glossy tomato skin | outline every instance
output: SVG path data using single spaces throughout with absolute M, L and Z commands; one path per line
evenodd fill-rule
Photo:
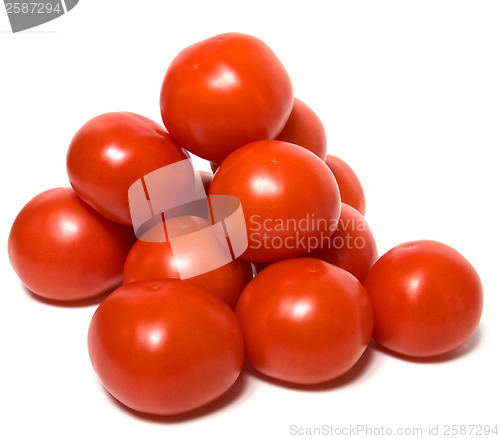
M 357 175 L 350 165 L 340 158 L 328 154 L 325 162 L 333 173 L 336 179 L 340 192 L 342 202 L 348 204 L 356 209 L 364 216 L 366 212 L 366 199 L 363 187 Z
M 150 172 L 162 167 L 189 157 L 186 151 L 177 146 L 162 126 L 143 116 L 128 112 L 113 112 L 100 115 L 90 120 L 80 128 L 73 138 L 67 152 L 67 172 L 71 185 L 80 197 L 102 215 L 123 225 L 131 226 L 132 222 L 129 210 L 128 190 L 134 182 Z
M 332 235 L 329 240 L 322 244 L 322 246 L 309 254 L 310 257 L 318 258 L 344 269 L 353 274 L 356 278 L 362 282 L 371 268 L 378 258 L 378 251 L 376 241 L 369 225 L 365 218 L 357 210 L 345 203 L 342 203 L 341 212 L 338 227 Z
M 336 228 L 340 213 L 340 196 L 335 179 L 325 163 L 314 154 L 306 149 L 295 144 L 274 140 L 253 142 L 239 149 L 232 154 L 220 165 L 211 184 L 209 194 L 232 195 L 240 200 L 246 223 L 248 238 L 248 247 L 241 257 L 252 262 L 268 262 L 298 256 L 318 247 L 323 239 L 328 239 Z
M 241 326 L 245 342 L 246 359 L 254 367 L 265 375 L 291 383 L 308 385 L 321 383 L 337 378 L 353 367 L 365 350 L 371 337 L 373 326 L 373 314 L 368 296 L 362 284 L 351 274 L 326 262 L 313 258 L 297 258 L 277 262 L 262 270 L 247 286 L 240 297 L 235 311 Z
M 109 295 L 97 309 L 91 321 L 88 333 L 88 348 L 92 366 L 106 389 L 119 401 L 133 410 L 154 415 L 167 416 L 188 412 L 209 403 L 223 394 L 232 386 L 240 374 L 244 353 L 242 334 L 237 320 L 230 308 L 203 288 L 190 282 L 172 279 L 135 282 L 122 286 Z
M 281 131 L 291 112 L 293 104 L 293 91 L 291 81 L 282 63 L 271 49 L 262 41 L 252 36 L 239 33 L 226 33 L 203 40 L 184 49 L 171 62 L 164 78 L 160 96 L 160 104 L 163 121 L 168 131 L 179 144 L 191 152 L 205 159 L 219 163 L 236 148 L 257 140 L 273 138 Z
M 296 144 L 304 147 L 314 153 L 324 161 L 327 156 L 327 139 L 325 127 L 317 114 L 306 104 L 298 98 L 294 98 L 293 108 L 288 120 L 283 129 L 274 139 L 280 140 Z
M 180 275 L 176 260 L 169 241 L 161 242 L 149 242 L 138 239 L 131 249 L 124 264 L 123 278 L 124 284 L 141 280 L 161 279 L 168 278 L 179 279 Z M 202 274 L 189 278 L 188 281 L 201 285 L 209 290 L 233 309 L 243 289 L 253 277 L 253 270 L 250 262 L 238 258 L 220 267 Z M 212 224 L 202 218 L 192 217 L 179 217 L 166 220 L 161 226 L 165 225 L 166 229 L 176 236 L 180 233 L 184 234 L 194 232 Z M 196 264 L 198 247 L 192 247 L 192 254 L 184 254 L 181 262 L 184 267 L 188 264 Z
M 98 214 L 80 199 L 71 188 L 54 188 L 41 193 L 28 202 L 18 214 L 12 226 L 8 241 L 8 251 L 11 264 L 25 286 L 37 295 L 47 299 L 62 301 L 71 301 L 87 299 L 104 293 L 114 288 L 121 283 L 123 266 L 128 252 L 135 241 L 133 230 L 110 221 Z
M 403 243 L 386 252 L 375 264 L 366 277 L 364 283 L 372 301 L 375 317 L 374 339 L 389 350 L 411 357 L 431 357 L 449 352 L 466 342 L 474 332 L 480 321 L 483 304 L 483 293 L 481 281 L 477 273 L 470 263 L 456 250 L 440 242 L 423 240 Z

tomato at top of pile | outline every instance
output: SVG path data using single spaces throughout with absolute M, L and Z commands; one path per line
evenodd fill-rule
M 165 126 L 176 142 L 194 154 L 208 160 L 221 163 L 226 156 L 239 147 L 254 141 L 274 138 L 284 127 L 291 113 L 294 99 L 291 80 L 285 68 L 274 52 L 262 41 L 255 37 L 239 33 L 227 33 L 203 40 L 184 49 L 172 60 L 165 75 L 160 96 L 161 115 Z

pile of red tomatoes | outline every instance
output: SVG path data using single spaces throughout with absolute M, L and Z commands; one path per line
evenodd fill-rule
M 339 158 L 328 155 L 325 128 L 315 112 L 295 96 L 289 74 L 274 52 L 262 41 L 246 34 L 230 33 L 206 39 L 182 50 L 170 63 L 160 91 L 160 108 L 164 126 L 137 114 L 124 112 L 103 114 L 85 123 L 72 139 L 67 154 L 67 171 L 71 187 L 49 189 L 30 200 L 14 220 L 7 244 L 11 264 L 24 285 L 36 295 L 55 301 L 77 301 L 103 296 L 88 329 L 88 350 L 93 367 L 104 386 L 119 402 L 136 411 L 163 416 L 192 411 L 220 397 L 236 382 L 245 360 L 259 372 L 274 379 L 305 386 L 331 381 L 351 370 L 373 339 L 388 351 L 410 357 L 435 357 L 457 348 L 469 339 L 480 322 L 483 303 L 482 283 L 472 265 L 457 251 L 437 241 L 417 241 L 400 244 L 380 257 L 373 234 L 365 219 L 365 195 L 353 168 Z M 164 242 L 148 241 L 135 236 L 127 193 L 132 184 L 155 170 L 188 159 L 193 155 L 211 162 L 214 175 L 200 170 L 207 197 L 229 194 L 240 201 L 245 221 L 247 246 L 244 252 L 219 268 L 182 280 L 179 265 L 197 264 L 199 248 L 191 247 L 181 260 L 175 257 L 169 237 L 198 232 L 211 225 L 210 219 L 187 215 L 163 218 L 159 225 L 169 231 Z M 174 185 L 165 189 L 173 193 L 179 188 Z

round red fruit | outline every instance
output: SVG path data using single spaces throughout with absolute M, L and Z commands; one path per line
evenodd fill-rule
M 240 374 L 244 353 L 243 340 L 237 319 L 229 307 L 205 289 L 193 283 L 174 279 L 167 280 L 141 281 L 124 285 L 113 292 L 99 306 L 91 321 L 88 333 L 88 348 L 91 362 L 96 373 L 109 393 L 126 406 L 138 412 L 163 416 L 175 415 L 196 409 L 216 399 L 227 391 L 235 382 Z
M 257 140 L 274 138 L 284 126 L 291 112 L 293 104 L 293 91 L 291 81 L 283 65 L 274 52 L 261 40 L 249 35 L 238 33 L 226 33 L 201 41 L 182 50 L 173 60 L 169 66 L 163 81 L 160 98 L 162 119 L 168 131 L 179 144 L 194 154 L 208 160 L 219 163 L 234 150 L 246 144 Z
M 121 283 L 123 267 L 128 252 L 135 241 L 135 237 L 132 229 L 115 223 L 101 216 L 80 199 L 71 188 L 55 188 L 41 193 L 28 202 L 18 214 L 12 226 L 8 241 L 8 251 L 11 264 L 25 286 L 35 294 L 48 299 L 63 301 L 72 301 L 86 299 L 102 294 L 114 288 Z
M 188 158 L 188 154 L 175 144 L 165 129 L 155 122 L 137 114 L 126 112 L 116 112 L 103 114 L 92 119 L 82 126 L 72 139 L 67 154 L 67 172 L 71 185 L 80 197 L 102 215 L 121 224 L 131 226 L 132 222 L 129 210 L 128 191 L 132 184 L 145 175 L 159 168 Z
M 265 375 L 287 382 L 306 385 L 322 383 L 337 378 L 351 369 L 364 352 L 370 340 L 373 327 L 373 315 L 368 295 L 360 282 L 348 272 L 324 261 L 312 258 L 296 258 L 274 263 L 261 271 L 245 288 L 236 306 L 236 314 L 240 322 L 244 338 L 246 357 L 250 364 Z
M 462 254 L 441 242 L 423 240 L 403 243 L 386 252 L 374 265 L 364 280 L 364 284 L 370 296 L 373 305 L 375 317 L 374 339 L 388 349 L 397 353 L 413 357 L 431 357 L 449 352 L 463 344 L 472 336 L 478 325 L 482 314 L 483 298 L 482 284 L 476 271 Z
M 321 240 L 330 236 L 337 226 L 341 205 L 339 191 L 334 177 L 324 161 L 308 150 L 295 144 L 274 140 L 253 142 L 232 153 L 219 167 L 210 186 L 209 195 L 231 195 L 237 197 L 240 201 L 245 218 L 248 238 L 248 247 L 241 257 L 254 262 L 273 261 L 298 256 L 319 247 Z

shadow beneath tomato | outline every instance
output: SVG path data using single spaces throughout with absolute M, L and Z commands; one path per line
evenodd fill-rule
M 34 293 L 22 284 L 22 288 L 30 299 L 39 303 L 51 306 L 59 307 L 64 308 L 70 308 L 89 307 L 99 305 L 113 290 L 119 287 L 115 288 L 97 296 L 92 297 L 88 299 L 69 301 L 67 301 L 48 299 L 40 296 Z
M 330 391 L 350 384 L 367 376 L 373 368 L 376 362 L 377 353 L 373 351 L 369 345 L 368 347 L 360 358 L 352 368 L 342 375 L 332 380 L 322 383 L 309 385 L 305 384 L 299 384 L 291 383 L 267 376 L 260 372 L 249 364 L 246 364 L 244 368 L 244 372 L 260 380 L 276 386 L 287 388 L 292 390 L 305 391 L 311 391 L 315 392 L 322 391 Z
M 391 351 L 375 341 L 372 341 L 373 349 L 382 353 L 401 360 L 414 363 L 429 364 L 433 364 L 452 361 L 461 358 L 478 349 L 478 347 L 482 344 L 482 340 L 484 336 L 484 330 L 481 325 L 480 325 L 470 339 L 462 345 L 451 351 L 440 355 L 429 357 L 413 357 L 401 354 Z
M 241 400 L 246 393 L 248 395 L 249 386 L 249 378 L 242 372 L 231 388 L 218 398 L 210 403 L 197 409 L 184 413 L 176 415 L 156 415 L 139 412 L 128 407 L 115 398 L 101 385 L 102 389 L 108 396 L 115 406 L 141 420 L 156 423 L 179 423 L 206 416 L 223 409 L 231 404 L 234 404 L 237 400 Z

